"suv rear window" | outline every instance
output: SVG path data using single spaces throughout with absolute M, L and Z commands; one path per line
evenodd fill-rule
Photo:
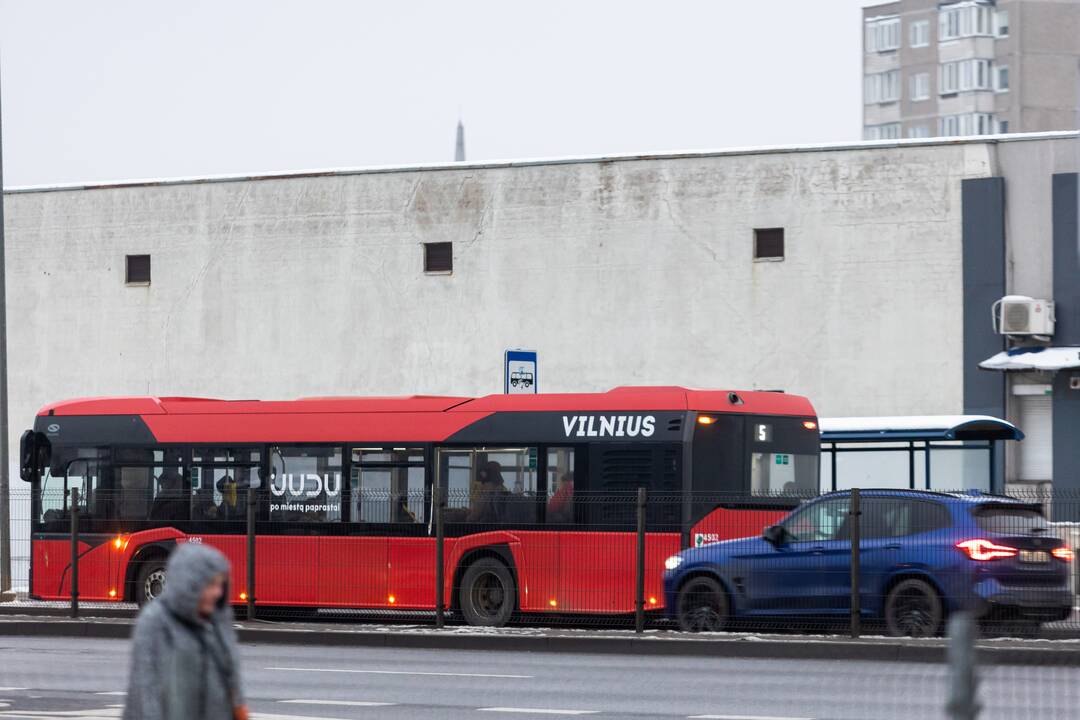
M 1046 520 L 1040 511 L 1027 507 L 1012 507 L 985 506 L 975 509 L 976 521 L 980 528 L 988 532 L 1004 534 L 1014 533 L 1027 534 L 1034 532 L 1044 532 L 1048 529 Z

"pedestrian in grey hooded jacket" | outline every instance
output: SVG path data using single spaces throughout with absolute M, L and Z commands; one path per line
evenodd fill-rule
M 228 560 L 217 550 L 198 544 L 180 543 L 166 564 L 166 585 L 161 597 L 145 606 L 139 614 L 134 632 L 129 682 L 123 720 L 243 720 L 248 716 L 241 692 L 236 640 L 228 598 Z M 204 594 L 209 598 L 219 591 L 220 595 L 208 614 Z M 221 575 L 225 581 L 223 592 L 210 587 L 221 588 Z

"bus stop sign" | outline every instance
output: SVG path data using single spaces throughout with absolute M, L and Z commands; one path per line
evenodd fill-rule
M 537 394 L 537 355 L 536 351 L 520 350 L 506 350 L 504 358 L 504 394 Z

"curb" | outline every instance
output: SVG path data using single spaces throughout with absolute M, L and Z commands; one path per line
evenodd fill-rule
M 0 622 L 3 622 L 2 618 L 6 616 L 57 618 L 70 618 L 70 607 L 32 607 L 12 605 L 0 605 Z M 88 618 L 95 617 L 99 618 L 132 619 L 137 615 L 137 610 L 118 607 L 95 608 L 91 607 L 80 607 L 80 616 Z
M 380 632 L 284 629 L 238 625 L 240 642 L 282 645 L 314 645 L 332 647 L 370 647 L 412 649 L 611 654 L 756 659 L 843 660 L 891 662 L 940 663 L 945 662 L 947 646 L 944 641 L 915 642 L 904 640 L 796 640 L 759 638 L 687 638 L 538 635 L 517 635 L 446 633 Z M 129 639 L 133 625 L 129 622 L 101 622 L 73 620 L 40 621 L 21 619 L 0 622 L 0 636 Z M 1026 665 L 1080 667 L 1080 647 L 1048 647 L 1043 640 L 1039 646 L 997 646 L 986 644 L 977 646 L 978 661 L 986 665 Z

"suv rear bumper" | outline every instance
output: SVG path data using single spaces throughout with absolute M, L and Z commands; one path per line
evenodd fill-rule
M 1072 614 L 1074 599 L 1069 587 L 1009 587 L 994 583 L 997 587 L 989 594 L 978 593 L 982 596 L 981 609 L 983 615 L 995 614 L 1001 611 L 1026 618 L 1040 620 L 1048 622 L 1064 620 Z

